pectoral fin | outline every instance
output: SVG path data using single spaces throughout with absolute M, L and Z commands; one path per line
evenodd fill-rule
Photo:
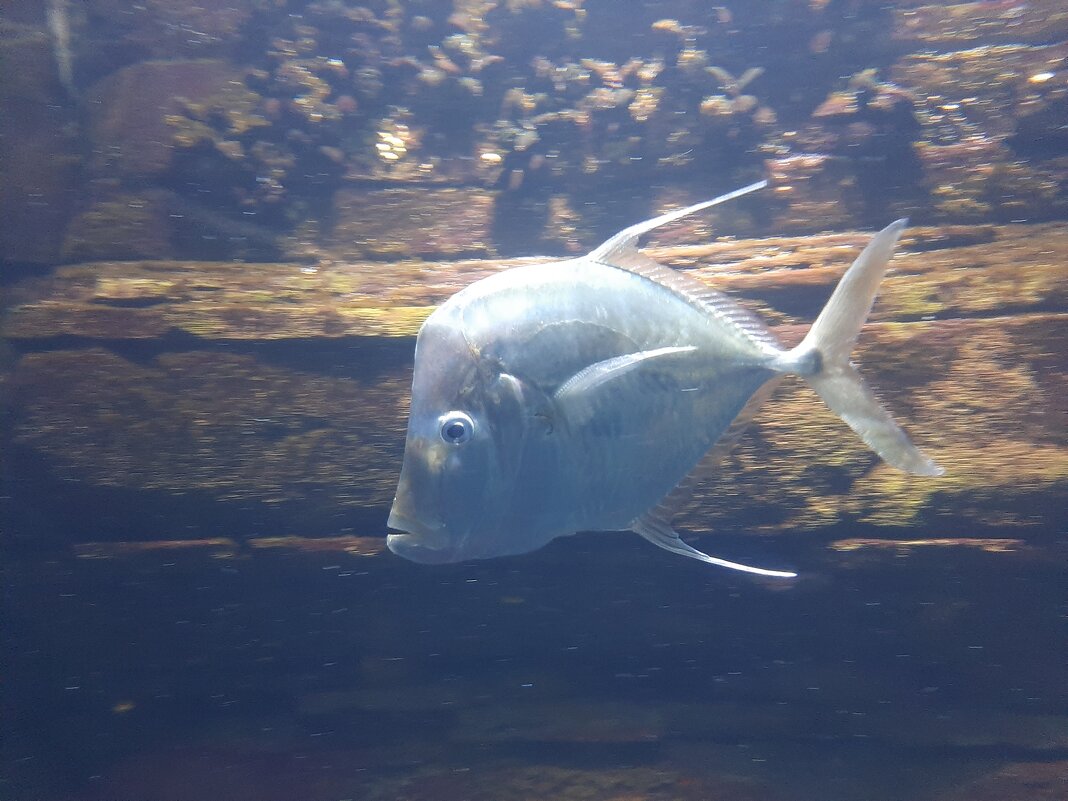
M 692 352 L 696 350 L 696 346 L 671 346 L 632 353 L 607 359 L 593 364 L 578 372 L 560 386 L 554 394 L 554 401 L 569 422 L 582 423 L 590 419 L 594 412 L 595 406 L 594 401 L 610 383 L 629 374 L 640 366 L 650 361 Z
M 631 529 L 652 543 L 671 552 L 730 569 L 765 576 L 787 578 L 796 577 L 796 573 L 788 571 L 779 571 L 755 567 L 733 562 L 708 555 L 686 544 L 667 522 L 652 514 L 646 514 L 631 523 Z

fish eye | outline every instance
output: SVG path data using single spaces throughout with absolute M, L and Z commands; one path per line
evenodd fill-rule
M 455 445 L 462 444 L 470 439 L 474 431 L 474 423 L 470 416 L 460 411 L 449 411 L 439 419 L 441 438 L 447 443 Z

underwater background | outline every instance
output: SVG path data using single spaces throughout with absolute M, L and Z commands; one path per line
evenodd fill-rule
M 3 603 L 0 631 L 0 798 L 16 801 L 342 801 L 1060 801 L 1068 797 L 1068 11 L 1061 0 L 929 4 L 913 0 L 647 0 L 140 0 L 5 0 L 0 6 L 0 537 Z M 881 463 L 799 381 L 783 384 L 715 475 L 704 476 L 676 524 L 698 547 L 738 561 L 796 568 L 797 580 L 759 580 L 665 554 L 629 533 L 579 534 L 525 556 L 444 566 L 412 565 L 385 551 L 385 522 L 400 467 L 416 330 L 433 308 L 466 284 L 513 265 L 582 254 L 626 225 L 764 178 L 768 189 L 677 223 L 648 239 L 654 257 L 736 297 L 794 344 L 873 231 L 904 215 L 911 219 L 856 354 L 863 373 L 917 443 L 947 470 L 940 479 L 906 477 Z

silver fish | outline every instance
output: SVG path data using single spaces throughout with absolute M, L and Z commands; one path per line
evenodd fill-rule
M 869 391 L 848 359 L 906 221 L 900 219 L 877 234 L 849 268 L 803 341 L 788 351 L 757 318 L 724 295 L 639 253 L 636 240 L 654 228 L 763 187 L 763 182 L 626 228 L 583 258 L 514 268 L 479 281 L 454 295 L 427 318 L 417 337 L 410 415 L 399 485 L 389 518 L 388 548 L 415 562 L 444 563 L 530 552 L 556 538 L 588 530 L 631 530 L 664 549 L 713 564 L 767 576 L 794 576 L 791 572 L 751 567 L 710 556 L 687 545 L 670 525 L 678 487 L 702 460 L 719 460 L 784 374 L 800 374 L 835 412 L 886 462 L 909 473 L 933 476 L 943 471 L 916 448 Z

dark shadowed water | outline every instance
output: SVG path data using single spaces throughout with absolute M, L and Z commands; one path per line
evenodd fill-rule
M 941 798 L 1007 769 L 1055 799 L 1068 757 L 1068 578 L 1063 537 L 1048 535 L 1005 552 L 935 547 L 843 554 L 823 547 L 851 530 L 766 539 L 726 535 L 703 539 L 703 547 L 729 559 L 797 568 L 801 578 L 787 582 L 754 580 L 660 552 L 630 533 L 580 535 L 524 557 L 440 567 L 412 565 L 386 552 L 371 556 L 223 544 L 134 552 L 72 547 L 62 539 L 101 540 L 133 528 L 123 507 L 141 509 L 150 534 L 182 528 L 239 539 L 263 533 L 270 519 L 261 509 L 71 487 L 34 471 L 32 455 L 15 448 L 6 479 L 3 638 L 3 797 L 44 801 L 104 799 L 550 799 L 772 799 L 786 801 L 905 801 Z M 385 508 L 343 521 L 371 533 L 384 531 Z M 902 539 L 938 536 L 938 529 L 895 532 Z M 330 528 L 333 512 L 307 526 Z
M 254 799 L 427 798 L 928 799 L 1016 762 L 1046 780 L 1068 756 L 1064 569 L 1016 555 L 944 552 L 832 569 L 800 562 L 802 577 L 791 586 L 763 585 L 654 552 L 632 535 L 586 535 L 528 557 L 429 569 L 392 558 L 262 552 L 232 556 L 152 553 L 118 559 L 15 555 L 5 564 L 5 794 L 12 798 L 68 799 L 243 798 Z M 753 553 L 742 540 L 722 546 L 736 557 Z

